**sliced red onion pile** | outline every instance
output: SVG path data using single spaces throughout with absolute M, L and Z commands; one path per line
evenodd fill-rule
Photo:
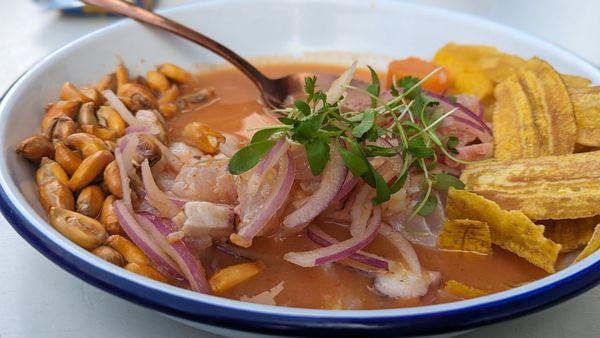
M 374 240 L 379 232 L 379 228 L 381 224 L 381 207 L 376 206 L 370 219 L 367 227 L 363 233 L 357 236 L 354 236 L 347 240 L 343 241 L 324 247 L 313 250 L 302 252 L 291 252 L 284 255 L 284 259 L 290 262 L 303 267 L 312 267 L 341 260 L 350 256 L 365 247 Z
M 331 205 L 340 190 L 344 184 L 347 172 L 347 168 L 344 163 L 342 157 L 336 147 L 332 146 L 330 153 L 330 160 L 327 164 L 323 172 L 321 181 L 317 190 L 304 204 L 284 218 L 283 223 L 284 227 L 288 230 L 300 231 L 322 212 Z

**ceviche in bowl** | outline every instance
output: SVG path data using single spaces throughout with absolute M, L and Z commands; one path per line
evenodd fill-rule
M 2 144 L 6 156 L 0 163 L 0 208 L 13 227 L 39 251 L 73 274 L 109 292 L 201 328 L 230 335 L 248 333 L 305 336 L 380 334 L 402 336 L 456 332 L 545 308 L 596 285 L 600 279 L 600 217 L 598 175 L 600 164 L 600 91 L 598 70 L 566 52 L 507 28 L 442 11 L 383 2 L 366 21 L 395 17 L 410 18 L 425 42 L 407 41 L 405 50 L 370 42 L 369 49 L 385 54 L 386 58 L 354 57 L 358 45 L 339 46 L 328 62 L 309 57 L 277 58 L 259 64 L 260 69 L 274 78 L 292 73 L 307 73 L 301 92 L 288 98 L 285 108 L 272 109 L 263 103 L 257 89 L 237 70 L 220 66 L 196 70 L 191 63 L 216 63 L 196 49 L 164 38 L 131 22 L 120 23 L 67 46 L 33 68 L 7 93 L 0 106 Z M 232 0 L 223 6 L 210 2 L 172 10 L 171 14 L 191 23 L 197 14 L 211 24 L 201 28 L 229 43 L 237 41 L 249 56 L 280 55 L 304 44 L 306 50 L 322 49 L 320 37 L 339 36 L 334 24 L 321 32 L 271 31 L 267 23 L 255 26 L 256 34 L 270 34 L 282 51 L 260 43 L 249 44 L 216 17 L 224 13 L 245 25 L 244 16 L 253 6 Z M 318 2 L 292 5 L 304 10 L 294 12 L 278 2 L 264 0 L 276 21 L 339 10 L 339 17 L 360 23 L 365 6 Z M 454 34 L 441 37 L 414 20 L 447 22 Z M 157 43 L 131 50 L 123 32 L 137 40 Z M 363 41 L 372 28 L 358 27 L 351 31 Z M 493 35 L 498 46 L 485 45 Z M 298 34 L 291 43 L 286 34 Z

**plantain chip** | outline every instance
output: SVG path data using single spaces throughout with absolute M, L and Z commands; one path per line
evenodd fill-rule
M 570 88 L 580 88 L 589 86 L 591 84 L 591 80 L 580 76 L 567 74 L 561 74 L 561 77 L 566 86 Z
M 561 245 L 561 253 L 565 253 L 574 251 L 583 247 L 588 243 L 594 231 L 595 226 L 600 223 L 600 217 L 589 217 L 589 218 L 554 220 L 543 221 L 545 228 L 544 236 Z
M 596 226 L 591 238 L 585 247 L 579 255 L 575 258 L 574 262 L 577 262 L 587 257 L 592 254 L 597 250 L 600 248 L 600 224 L 596 225 Z
M 573 219 L 589 217 L 600 215 L 600 150 L 591 152 L 505 161 L 494 161 L 470 165 L 463 170 L 460 178 L 468 191 L 474 192 L 496 202 L 502 208 L 508 210 L 519 210 L 531 219 L 537 220 L 558 219 Z
M 514 253 L 550 273 L 555 271 L 554 266 L 558 256 L 561 246 L 544 237 L 544 226 L 535 224 L 520 211 L 504 211 L 496 203 L 476 194 L 467 191 L 450 188 L 446 204 L 446 214 L 449 219 L 469 219 L 482 221 L 487 223 L 490 230 L 492 243 Z
M 487 292 L 470 286 L 455 280 L 448 280 L 445 284 L 442 290 L 447 293 L 460 298 L 467 299 L 479 297 L 488 294 Z
M 577 129 L 577 143 L 583 145 L 596 147 L 600 146 L 600 87 L 579 88 L 570 88 L 569 91 L 575 113 Z
M 510 76 L 496 86 L 494 94 L 497 101 L 493 113 L 493 122 L 495 145 L 495 158 L 502 160 L 538 157 L 548 155 L 559 155 L 573 153 L 577 134 L 574 109 L 568 91 L 559 74 L 546 62 L 537 58 L 532 58 L 514 75 Z
M 479 221 L 466 219 L 456 219 L 454 220 L 447 220 L 444 224 L 443 229 L 438 238 L 438 248 L 448 250 L 453 250 L 479 253 L 483 254 L 487 254 L 491 253 L 491 246 L 490 231 L 487 223 Z

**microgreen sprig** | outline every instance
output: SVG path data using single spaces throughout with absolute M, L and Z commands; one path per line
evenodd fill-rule
M 375 189 L 376 193 L 373 203 L 378 204 L 386 202 L 390 196 L 403 188 L 411 172 L 417 172 L 423 175 L 422 193 L 413 210 L 411 217 L 417 215 L 426 216 L 433 212 L 438 202 L 433 190 L 445 190 L 451 187 L 461 189 L 465 186 L 459 179 L 451 175 L 434 171 L 438 163 L 438 152 L 459 163 L 466 163 L 455 156 L 458 139 L 452 135 L 447 135 L 441 140 L 435 129 L 458 109 L 442 112 L 436 109 L 440 103 L 420 88 L 422 84 L 437 72 L 439 68 L 421 79 L 406 77 L 394 81 L 389 91 L 391 98 L 385 101 L 380 99 L 381 87 L 377 73 L 369 66 L 371 83 L 364 88 L 350 85 L 344 86 L 348 90 L 359 91 L 370 98 L 371 104 L 362 111 L 343 111 L 343 97 L 329 104 L 325 92 L 317 90 L 317 77 L 307 77 L 304 84 L 305 98 L 294 102 L 293 106 L 274 111 L 284 116 L 278 118 L 282 125 L 260 129 L 254 135 L 249 145 L 239 150 L 230 160 L 228 169 L 233 174 L 240 174 L 249 170 L 257 164 L 278 140 L 283 138 L 304 148 L 312 174 L 316 176 L 322 173 L 330 158 L 331 147 L 335 146 L 351 173 Z M 392 178 L 384 177 L 373 164 L 376 157 L 391 157 L 398 156 L 403 163 Z

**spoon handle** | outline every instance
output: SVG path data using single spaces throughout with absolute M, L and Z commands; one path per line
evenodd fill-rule
M 132 18 L 138 21 L 167 30 L 202 46 L 206 48 L 227 60 L 242 72 L 262 91 L 267 90 L 272 87 L 274 81 L 267 77 L 251 64 L 239 55 L 218 42 L 210 38 L 187 27 L 155 13 L 120 0 L 81 0 L 84 2 L 91 5 L 102 8 L 110 12 Z

